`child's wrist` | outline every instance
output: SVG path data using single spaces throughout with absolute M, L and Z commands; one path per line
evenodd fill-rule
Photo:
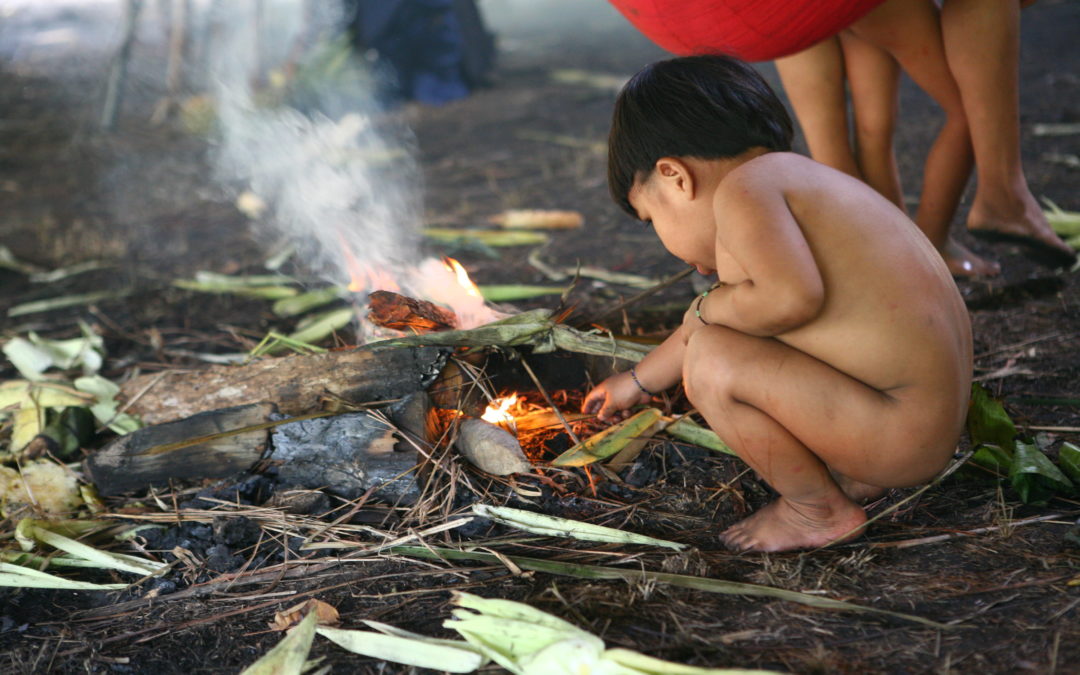
M 714 325 L 705 320 L 702 312 L 704 300 L 711 292 L 719 287 L 724 285 L 723 282 L 716 282 L 713 286 L 701 293 L 698 297 L 694 307 L 695 315 L 703 325 L 707 326 Z
M 658 392 L 654 392 L 646 388 L 640 381 L 637 375 L 636 370 L 636 366 L 630 368 L 629 372 L 632 379 L 635 384 L 639 389 L 642 392 L 650 397 L 658 395 Z

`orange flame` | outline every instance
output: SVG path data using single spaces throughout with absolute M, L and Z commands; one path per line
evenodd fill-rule
M 367 290 L 386 290 L 396 292 L 400 289 L 392 274 L 380 268 L 364 267 L 353 253 L 343 233 L 339 229 L 338 234 L 342 254 L 345 260 L 345 264 L 350 276 L 350 281 L 347 287 L 350 292 L 358 293 Z
M 515 420 L 514 416 L 510 411 L 511 407 L 517 404 L 519 399 L 515 393 L 509 396 L 495 399 L 487 406 L 485 412 L 481 415 L 481 419 L 497 425 L 513 429 Z
M 471 281 L 465 268 L 455 259 L 448 257 L 444 257 L 443 261 L 447 269 L 454 273 L 458 283 L 465 291 L 468 294 L 475 297 L 482 297 L 479 288 Z

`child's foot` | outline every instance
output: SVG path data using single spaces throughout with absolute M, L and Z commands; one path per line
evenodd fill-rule
M 781 497 L 754 514 L 729 528 L 721 534 L 722 541 L 730 548 L 742 551 L 780 551 L 796 549 L 815 548 L 850 539 L 861 533 L 858 529 L 867 519 L 863 509 L 853 502 L 843 499 L 830 506 L 816 506 L 797 505 Z
M 1000 274 L 1000 266 L 995 262 L 982 258 L 950 237 L 946 243 L 942 255 L 953 277 L 970 278 L 992 276 Z
M 967 226 L 972 234 L 989 239 L 1004 240 L 1025 245 L 1026 250 L 1038 261 L 1061 266 L 1072 264 L 1076 258 L 1076 252 L 1053 231 L 1033 197 L 1028 193 L 1021 203 L 1008 207 L 991 205 L 977 201 L 970 210 Z

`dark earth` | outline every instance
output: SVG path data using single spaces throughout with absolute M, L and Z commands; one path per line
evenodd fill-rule
M 721 548 L 715 533 L 769 500 L 769 492 L 735 459 L 688 445 L 654 442 L 617 483 L 594 472 L 595 492 L 580 470 L 513 485 L 481 475 L 456 458 L 452 496 L 422 512 L 372 502 L 352 513 L 352 521 L 397 534 L 430 526 L 483 495 L 503 503 L 690 543 L 692 554 L 657 553 L 646 548 L 545 539 L 499 549 L 503 553 L 694 575 L 800 591 L 949 624 L 948 630 L 880 615 L 819 609 L 781 600 L 716 594 L 653 582 L 585 580 L 480 563 L 432 561 L 387 554 L 344 561 L 298 549 L 299 537 L 272 528 L 266 511 L 231 511 L 148 531 L 139 543 L 152 556 L 172 561 L 177 545 L 187 552 L 169 574 L 117 594 L 0 589 L 0 672 L 237 673 L 275 645 L 282 635 L 267 628 L 275 612 L 313 596 L 336 607 L 346 628 L 371 618 L 420 633 L 445 637 L 453 589 L 527 602 L 602 636 L 606 643 L 693 665 L 806 672 L 1080 673 L 1080 502 L 1061 493 L 1038 505 L 1024 504 L 1008 483 L 963 471 L 926 491 L 896 490 L 870 509 L 871 515 L 900 504 L 852 543 L 806 553 L 734 554 Z M 48 269 L 104 260 L 109 266 L 45 285 L 0 266 L 0 326 L 4 339 L 31 331 L 53 338 L 76 337 L 81 318 L 105 337 L 108 356 L 102 374 L 113 380 L 166 367 L 203 368 L 191 353 L 248 351 L 270 330 L 292 330 L 261 300 L 190 292 L 170 285 L 199 271 L 261 274 L 272 241 L 235 208 L 232 187 L 215 182 L 207 164 L 211 139 L 150 118 L 164 91 L 165 36 L 155 13 L 141 27 L 120 115 L 112 134 L 98 129 L 103 86 L 120 27 L 119 2 L 0 2 L 0 241 L 19 259 Z M 481 2 L 500 44 L 494 85 L 441 108 L 409 104 L 397 110 L 415 131 L 426 222 L 443 226 L 484 226 L 488 217 L 509 208 L 570 209 L 584 214 L 584 228 L 554 232 L 541 257 L 553 266 L 588 265 L 661 279 L 682 270 L 649 231 L 622 213 L 606 195 L 604 143 L 614 91 L 552 80 L 552 70 L 570 68 L 623 78 L 663 55 L 605 4 L 559 1 L 531 5 Z M 1001 278 L 958 282 L 973 317 L 977 378 L 1029 436 L 1053 453 L 1063 440 L 1080 444 L 1080 274 L 1032 262 L 1016 246 L 978 241 L 963 232 L 963 207 L 954 230 L 963 243 L 1002 264 Z M 1080 134 L 1037 135 L 1036 124 L 1080 123 L 1080 2 L 1041 1 L 1023 12 L 1021 125 L 1025 166 L 1032 191 L 1069 210 L 1080 210 L 1079 180 Z M 262 505 L 274 487 L 269 477 L 253 474 L 222 482 L 158 490 L 161 509 L 143 493 L 107 502 L 113 513 L 157 513 L 169 524 L 170 510 L 214 509 L 212 498 Z M 905 80 L 897 148 L 908 196 L 916 204 L 919 169 L 939 118 L 929 99 Z M 616 332 L 656 338 L 675 326 L 695 290 L 684 280 L 601 321 Z M 530 247 L 500 248 L 497 253 L 432 245 L 432 252 L 456 255 L 478 283 L 551 283 L 527 262 Z M 585 279 L 568 296 L 580 321 L 638 292 L 634 289 Z M 356 656 L 318 638 L 311 652 L 334 672 L 410 672 L 410 668 Z M 26 301 L 100 290 L 127 291 L 124 297 L 57 311 L 7 317 L 7 309 Z M 435 546 L 511 535 L 510 531 L 476 521 L 469 528 L 428 537 Z M 567 395 L 569 411 L 585 390 L 584 372 Z M 518 303 L 520 308 L 555 307 L 558 298 Z M 353 344 L 348 328 L 325 346 Z M 14 524 L 0 522 L 0 537 L 8 547 Z M 778 86 L 774 68 L 762 63 L 761 71 Z M 0 380 L 18 377 L 3 361 Z M 665 402 L 674 411 L 686 402 L 676 397 Z M 326 497 L 314 511 L 336 506 Z

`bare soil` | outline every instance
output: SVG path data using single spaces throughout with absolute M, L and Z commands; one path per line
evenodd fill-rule
M 951 624 L 947 630 L 874 614 L 822 610 L 780 600 L 715 594 L 658 583 L 584 580 L 493 565 L 381 555 L 342 561 L 297 550 L 297 542 L 237 513 L 173 526 L 146 537 L 145 548 L 170 561 L 177 545 L 189 553 L 170 575 L 117 594 L 0 589 L 0 669 L 4 672 L 180 673 L 240 671 L 281 639 L 266 627 L 274 612 L 312 596 L 336 606 L 346 627 L 371 618 L 425 634 L 445 636 L 451 590 L 462 590 L 528 602 L 599 634 L 607 643 L 690 664 L 814 672 L 1076 672 L 1080 657 L 1080 501 L 1058 497 L 1043 505 L 1024 505 L 1007 484 L 957 476 L 905 502 L 854 542 L 821 551 L 765 555 L 728 553 L 715 533 L 769 500 L 768 489 L 735 459 L 690 446 L 656 442 L 618 482 L 574 471 L 513 485 L 481 476 L 458 460 L 430 514 L 367 504 L 352 517 L 395 534 L 432 524 L 484 493 L 514 505 L 691 543 L 690 554 L 663 554 L 636 547 L 570 544 L 552 538 L 498 549 L 508 554 L 681 573 L 797 590 Z M 117 381 L 140 369 L 201 366 L 191 353 L 248 350 L 269 331 L 289 328 L 263 301 L 193 293 L 170 284 L 199 270 L 259 274 L 270 243 L 235 209 L 231 190 L 211 180 L 208 139 L 148 119 L 162 92 L 164 43 L 151 26 L 136 47 L 136 75 L 113 134 L 97 130 L 101 94 L 113 41 L 50 42 L 42 36 L 114 25 L 116 8 L 59 4 L 33 13 L 0 5 L 0 239 L 19 258 L 47 268 L 103 259 L 108 267 L 45 285 L 0 267 L 0 329 L 6 337 L 32 330 L 49 337 L 73 337 L 82 318 L 104 335 L 109 356 L 102 374 Z M 613 91 L 553 81 L 550 73 L 563 67 L 624 76 L 664 54 L 616 18 L 596 10 L 575 23 L 543 20 L 500 28 L 501 61 L 495 85 L 442 108 L 409 105 L 399 111 L 415 130 L 428 223 L 470 227 L 507 208 L 574 209 L 586 216 L 581 230 L 555 233 L 541 255 L 550 266 L 590 265 L 664 279 L 682 270 L 648 231 L 620 212 L 607 197 L 603 149 Z M 1014 246 L 979 242 L 963 232 L 963 210 L 955 228 L 962 242 L 1003 264 L 1000 279 L 958 282 L 972 314 L 978 377 L 1030 436 L 1080 443 L 1080 273 L 1039 266 Z M 1080 135 L 1035 135 L 1036 124 L 1080 122 L 1079 3 L 1043 1 L 1024 11 L 1021 75 L 1024 160 L 1032 191 L 1079 211 L 1078 170 L 1058 158 L 1080 154 Z M 939 119 L 932 103 L 905 80 L 897 150 L 912 200 L 922 160 Z M 617 332 L 655 337 L 674 327 L 695 290 L 685 280 L 603 321 Z M 470 249 L 452 250 L 479 283 L 549 283 L 520 249 L 500 249 L 497 259 Z M 178 486 L 159 494 L 182 508 L 212 508 L 208 495 L 260 505 L 269 486 L 259 475 L 209 486 Z M 124 297 L 60 311 L 8 317 L 8 308 L 33 300 L 96 290 L 127 291 Z M 578 317 L 590 317 L 637 291 L 585 279 L 569 296 Z M 312 651 L 336 672 L 410 672 L 350 654 L 318 639 Z M 509 534 L 479 522 L 471 529 L 432 536 L 431 546 Z M 112 510 L 148 511 L 144 494 L 109 502 Z M 869 511 L 878 514 L 916 493 L 898 489 Z M 550 384 L 580 399 L 585 374 L 575 372 L 576 384 Z M 546 460 L 568 444 L 566 437 L 550 440 Z M 524 308 L 556 305 L 550 298 L 519 304 Z M 17 376 L 4 361 L 0 380 Z M 764 63 L 761 70 L 776 84 L 775 69 Z

